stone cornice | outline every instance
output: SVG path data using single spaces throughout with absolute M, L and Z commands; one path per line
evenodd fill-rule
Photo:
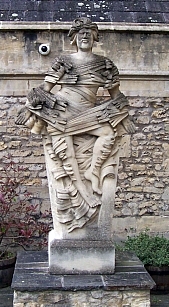
M 99 30 L 104 31 L 108 30 L 113 32 L 117 31 L 121 31 L 126 32 L 124 31 L 144 32 L 169 32 L 169 24 L 156 23 L 144 23 L 146 24 L 140 23 L 119 23 L 101 22 L 96 23 L 98 24 Z M 69 29 L 72 23 L 68 22 L 30 22 L 14 21 L 16 22 L 1 21 L 0 24 L 0 30 L 3 31 L 24 30 L 54 30 L 65 31 Z
M 142 79 L 142 78 L 151 79 L 159 79 L 157 78 L 164 79 L 169 79 L 169 71 L 129 71 L 119 70 L 119 73 L 120 77 L 125 78 Z M 45 75 L 45 72 L 33 73 L 31 72 L 25 73 L 18 71 L 14 71 L 16 72 L 6 72 L 0 73 L 0 79 L 11 79 L 9 78 L 18 79 L 37 79 L 41 78 L 43 79 Z

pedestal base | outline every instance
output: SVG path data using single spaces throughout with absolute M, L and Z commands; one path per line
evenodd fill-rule
M 51 231 L 49 235 L 49 245 L 48 249 L 49 253 L 49 272 L 52 274 L 99 274 L 113 274 L 115 269 L 115 249 L 112 241 L 101 241 L 69 240 L 56 240 L 54 231 Z
M 138 258 L 130 253 L 126 253 L 124 254 L 116 252 L 116 264 L 115 273 L 111 275 L 50 275 L 48 268 L 48 257 L 47 252 L 22 252 L 18 254 L 12 285 L 13 290 L 14 288 L 14 298 L 13 307 L 40 307 L 44 306 L 53 307 L 59 306 L 70 307 L 89 307 L 93 306 L 116 307 L 150 307 L 150 289 L 155 285 L 153 281 Z

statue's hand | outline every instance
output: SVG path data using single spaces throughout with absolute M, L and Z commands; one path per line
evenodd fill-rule
M 24 125 L 31 116 L 32 115 L 30 111 L 25 107 L 23 107 L 18 113 L 17 118 L 15 122 L 17 125 Z
M 128 118 L 124 118 L 122 121 L 122 124 L 125 129 L 128 133 L 135 133 L 136 129 L 136 128 L 133 122 L 127 117 Z
M 120 81 L 118 80 L 106 80 L 104 88 L 108 90 L 109 89 L 113 89 L 117 87 L 119 87 L 120 83 Z

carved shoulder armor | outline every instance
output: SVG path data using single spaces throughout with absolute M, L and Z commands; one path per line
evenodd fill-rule
M 51 67 L 47 73 L 46 74 L 45 81 L 51 82 L 52 83 L 56 83 L 63 77 L 65 73 L 69 73 L 69 72 L 72 68 L 72 64 L 70 64 L 68 60 L 66 58 L 62 57 L 57 57 L 59 58 L 55 58 L 54 62 L 53 62 Z
M 46 81 L 56 84 L 56 83 L 61 84 L 65 83 L 69 84 L 75 84 L 77 81 L 78 76 L 76 74 L 72 74 L 72 70 L 73 66 L 71 62 L 70 61 L 69 56 L 63 56 L 55 59 L 50 69 L 47 73 L 45 78 L 45 82 Z
M 105 59 L 105 70 L 101 73 L 104 78 L 105 76 L 106 82 L 107 80 L 106 84 L 106 88 L 108 89 L 111 89 L 113 83 L 117 81 L 119 81 L 119 72 L 116 66 L 110 59 L 106 58 Z

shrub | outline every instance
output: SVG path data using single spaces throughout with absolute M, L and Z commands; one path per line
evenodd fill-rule
M 145 265 L 149 265 L 161 267 L 162 266 L 168 266 L 169 264 L 169 240 L 163 236 L 161 236 L 157 235 L 153 236 L 148 233 L 148 230 L 144 231 L 146 232 L 142 232 L 136 236 L 132 237 L 128 236 L 127 240 L 122 244 L 124 244 L 122 248 L 124 250 L 129 251 L 133 251 L 143 263 Z
M 15 163 L 11 156 L 6 156 L 8 157 L 3 157 L 3 163 L 1 159 L 0 180 L 0 259 L 10 255 L 9 249 L 12 247 L 20 246 L 26 249 L 43 249 L 47 244 L 47 235 L 51 227 L 51 218 L 50 213 L 47 209 L 43 214 L 37 210 L 38 204 L 33 205 L 31 204 L 32 196 L 29 192 L 22 192 L 23 171 L 25 170 L 24 168 Z

